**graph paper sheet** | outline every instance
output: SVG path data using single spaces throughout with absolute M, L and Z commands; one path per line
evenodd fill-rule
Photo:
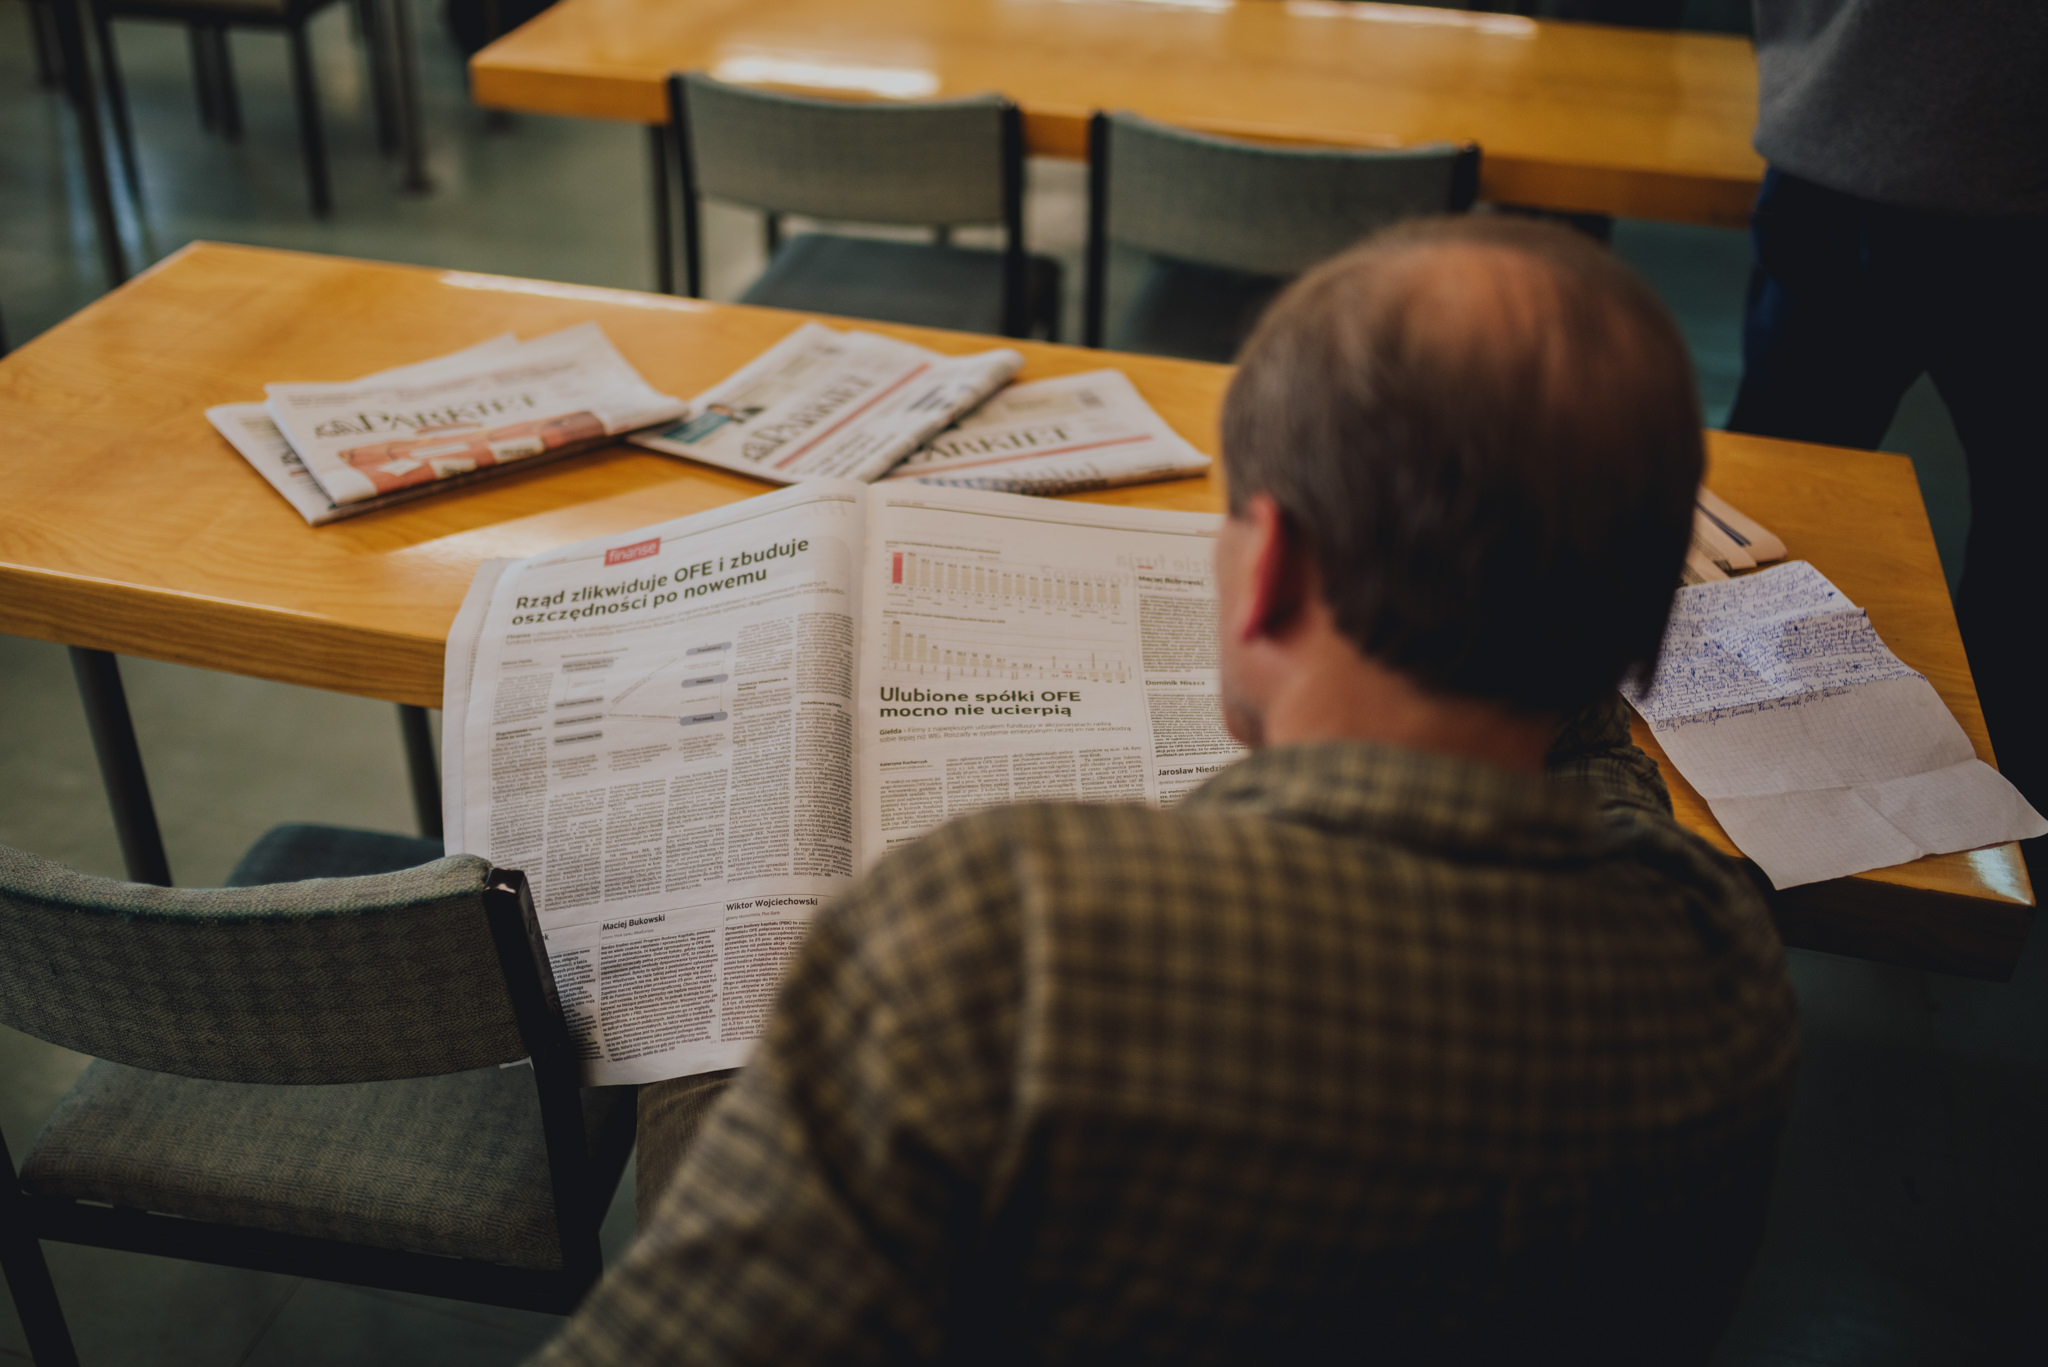
M 1672 761 L 1701 794 L 1737 846 L 1781 889 L 1942 853 L 2048 833 L 2048 824 L 2002 776 L 1976 758 L 1969 740 L 1927 680 L 1891 654 L 1858 608 L 1810 564 L 1795 561 L 1751 576 L 1679 589 L 1656 678 L 1648 693 L 1628 692 Z

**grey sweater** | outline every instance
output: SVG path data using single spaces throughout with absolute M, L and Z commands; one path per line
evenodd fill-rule
M 2048 215 L 2048 0 L 1755 0 L 1756 36 L 1761 92 L 1756 148 L 1775 167 L 1818 184 L 1883 203 L 1974 216 Z

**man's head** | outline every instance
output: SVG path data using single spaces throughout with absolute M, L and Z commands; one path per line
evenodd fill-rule
M 1232 516 L 1218 551 L 1224 601 L 1225 707 L 1240 738 L 1257 744 L 1281 646 L 1309 619 L 1325 623 L 1370 666 L 1397 676 L 1427 697 L 1482 704 L 1535 720 L 1569 712 L 1654 664 L 1687 542 L 1703 457 L 1698 406 L 1684 342 L 1653 292 L 1607 251 L 1567 230 L 1505 217 L 1463 217 L 1412 222 L 1385 232 L 1300 279 L 1274 304 L 1246 345 L 1223 412 L 1223 456 Z

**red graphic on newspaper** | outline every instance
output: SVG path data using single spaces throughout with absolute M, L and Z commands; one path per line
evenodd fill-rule
M 604 424 L 593 412 L 580 411 L 483 430 L 465 431 L 459 428 L 426 429 L 416 437 L 346 449 L 337 454 L 371 481 L 379 495 L 564 448 L 596 443 L 607 435 Z
M 607 567 L 653 556 L 658 554 L 661 542 L 659 536 L 625 546 L 607 550 L 604 557 L 604 563 Z

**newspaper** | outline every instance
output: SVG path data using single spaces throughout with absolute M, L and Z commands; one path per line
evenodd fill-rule
M 1207 470 L 1211 460 L 1180 436 L 1145 402 L 1127 376 L 1116 370 L 1103 370 L 1008 386 L 893 469 L 884 478 L 1044 495 L 1199 474 Z
M 654 1080 L 741 1064 L 760 1030 L 784 967 L 814 911 L 880 854 L 963 812 L 1026 798 L 1172 802 L 1238 755 L 1218 712 L 1211 516 L 1089 506 L 977 491 L 823 479 L 657 526 L 483 569 L 449 637 L 444 746 L 447 845 L 527 872 L 565 1010 L 592 1084 Z
M 668 420 L 683 410 L 680 401 L 652 389 L 610 343 L 597 323 L 586 323 L 523 343 L 494 343 L 404 369 L 345 383 L 266 385 L 268 411 L 306 471 L 334 504 L 349 505 L 520 460 L 581 450 L 627 432 Z
M 431 484 L 348 505 L 336 504 L 314 479 L 275 423 L 265 402 L 218 405 L 205 411 L 212 425 L 312 526 L 408 500 L 435 489 Z M 399 383 L 416 371 L 448 361 L 474 361 L 518 347 L 518 339 L 507 332 L 449 357 L 377 373 L 357 383 Z
M 1781 889 L 1942 853 L 2047 834 L 2046 823 L 2009 782 L 1983 762 L 1930 683 L 1886 648 L 1862 612 L 1810 564 L 1795 562 L 1742 578 L 1679 589 L 1653 687 L 1625 690 L 1681 773 L 1697 788 L 1736 845 Z
M 873 480 L 1006 383 L 1022 365 L 1022 354 L 1008 348 L 953 358 L 905 342 L 862 331 L 839 333 L 818 323 L 806 323 L 730 377 L 692 400 L 677 422 L 634 439 L 642 446 L 781 483 L 828 477 Z

